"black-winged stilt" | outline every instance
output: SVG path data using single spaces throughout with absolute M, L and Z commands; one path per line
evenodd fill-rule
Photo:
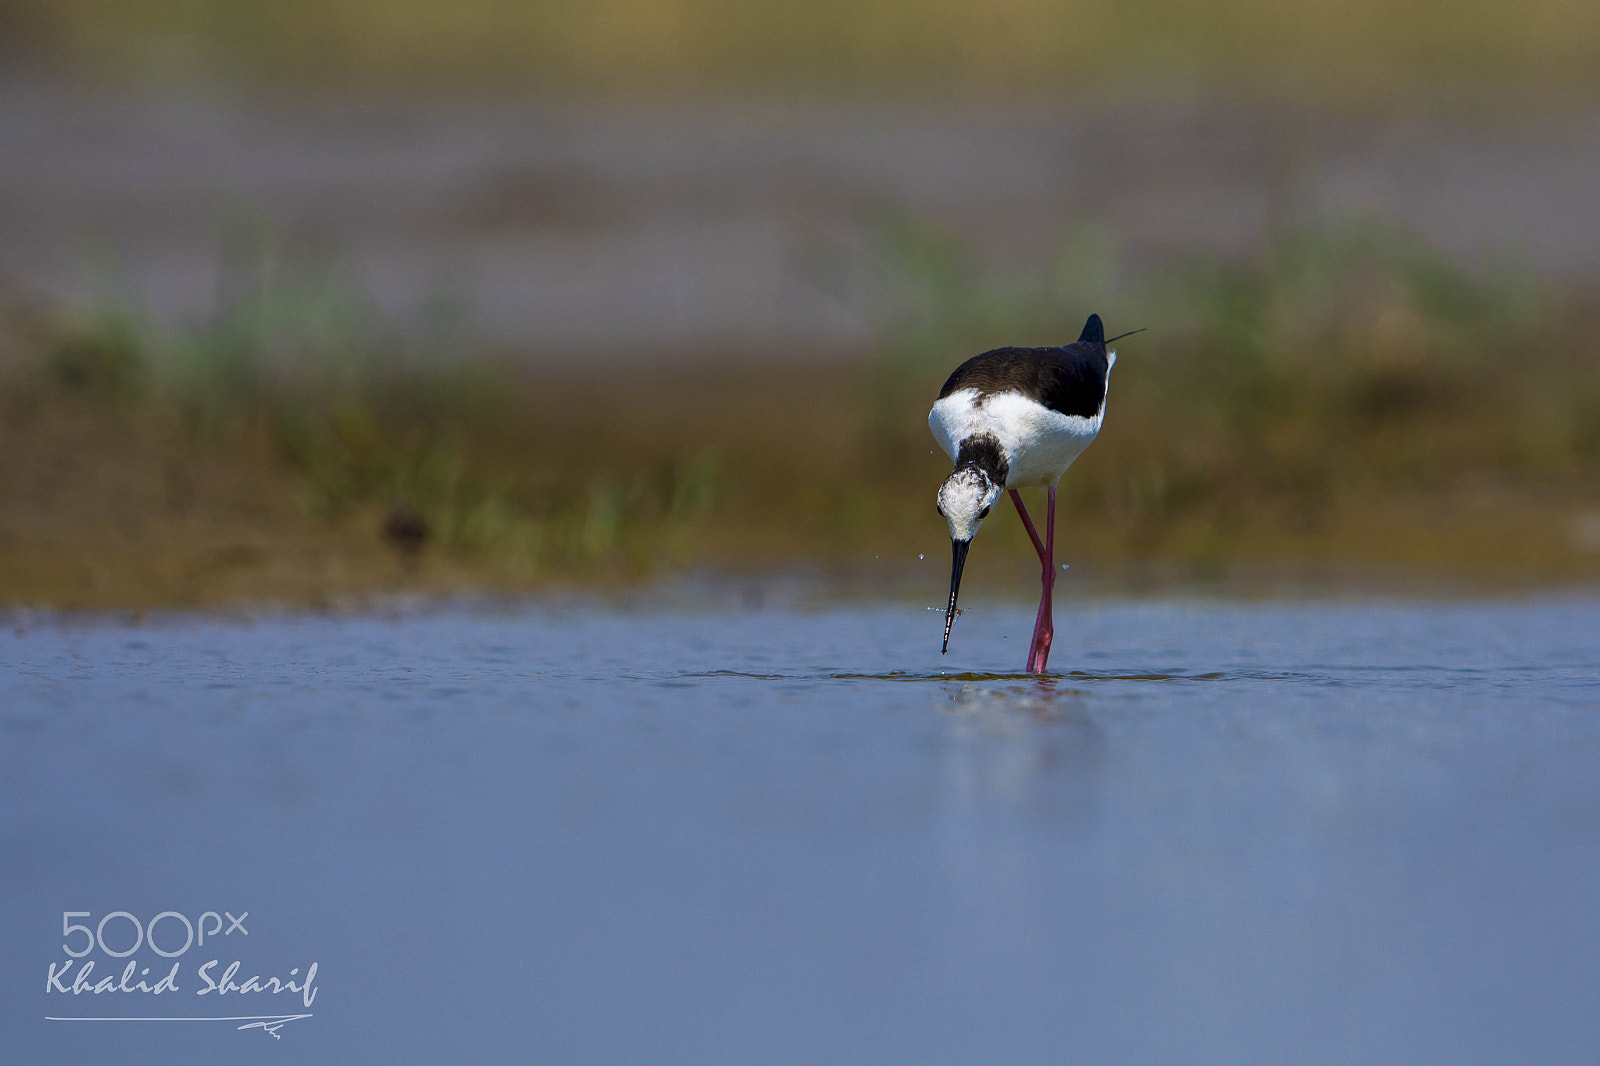
M 1053 637 L 1052 595 L 1054 580 L 1053 544 L 1056 490 L 1059 479 L 1096 436 L 1103 421 L 1109 374 L 1117 355 L 1108 349 L 1100 316 L 1091 314 L 1077 342 L 1059 347 L 1027 348 L 1007 347 L 985 352 L 962 363 L 946 381 L 928 417 L 931 431 L 956 465 L 936 496 L 938 511 L 946 518 L 952 538 L 952 573 L 942 652 L 947 652 L 962 572 L 971 541 L 1002 491 L 1008 491 L 1042 563 L 1042 594 L 1027 663 L 1028 672 L 1044 672 Z M 1045 486 L 1047 505 L 1046 535 L 1042 542 L 1017 489 L 1029 486 Z

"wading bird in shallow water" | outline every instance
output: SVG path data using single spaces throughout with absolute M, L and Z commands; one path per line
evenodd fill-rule
M 956 465 L 937 493 L 937 508 L 948 524 L 952 541 L 952 571 L 942 653 L 947 651 L 963 568 L 972 539 L 1002 492 L 1007 490 L 1042 562 L 1042 595 L 1028 656 L 1027 671 L 1043 673 L 1053 638 L 1052 594 L 1055 575 L 1053 552 L 1056 487 L 1063 474 L 1097 435 L 1103 420 L 1109 373 L 1117 355 L 1108 349 L 1100 316 L 1091 314 L 1077 342 L 1059 347 L 996 349 L 971 358 L 957 368 L 943 386 L 929 416 L 930 430 Z M 1043 543 L 1017 489 L 1042 485 L 1047 491 L 1046 535 Z

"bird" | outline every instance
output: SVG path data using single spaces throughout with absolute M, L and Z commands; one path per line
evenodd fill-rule
M 1054 532 L 1057 486 L 1061 477 L 1097 435 L 1103 423 L 1110 371 L 1116 360 L 1098 314 L 1090 314 L 1077 342 L 1057 347 L 1002 347 L 977 355 L 960 364 L 945 382 L 929 414 L 929 428 L 955 466 L 938 490 L 935 506 L 948 525 L 952 544 L 952 570 L 942 653 L 947 654 L 963 569 L 972 540 L 1002 493 L 1007 491 L 1042 563 L 1042 594 L 1026 664 L 1028 673 L 1044 673 L 1053 639 Z M 1046 489 L 1046 534 L 1042 541 L 1018 490 L 1038 485 Z M 1111 338 L 1111 342 L 1141 331 L 1135 330 Z

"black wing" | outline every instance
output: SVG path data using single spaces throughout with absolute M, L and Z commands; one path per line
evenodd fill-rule
M 1009 391 L 1017 392 L 1061 414 L 1091 417 L 1099 413 L 1105 400 L 1109 362 L 1105 344 L 1082 340 L 1062 347 L 1048 348 L 998 348 L 968 359 L 953 372 L 939 393 L 941 399 L 963 389 L 975 388 L 981 397 Z

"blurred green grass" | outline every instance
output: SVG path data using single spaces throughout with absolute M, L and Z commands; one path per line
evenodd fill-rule
M 1282 0 L 1219 0 L 1201 5 L 1162 0 L 995 0 L 989 4 L 896 0 L 546 0 L 534 4 L 503 0 L 276 0 L 0 0 L 0 35 L 18 50 L 86 72 L 243 80 L 296 88 L 312 84 L 392 86 L 524 86 L 561 95 L 679 89 L 692 92 L 784 88 L 828 93 L 938 90 L 1006 96 L 1100 86 L 1195 85 L 1349 101 L 1407 90 L 1491 98 L 1507 91 L 1590 95 L 1600 82 L 1600 8 L 1577 0 L 1454 0 L 1350 0 L 1332 5 Z
M 1202 578 L 1254 560 L 1321 560 L 1361 566 L 1403 565 L 1526 581 L 1590 580 L 1600 575 L 1600 547 L 1583 539 L 1600 509 L 1600 307 L 1503 270 L 1475 276 L 1398 231 L 1355 224 L 1288 233 L 1246 260 L 1201 260 L 1129 280 L 1110 234 L 1088 226 L 1064 244 L 1055 273 L 1007 279 L 982 269 L 959 241 L 905 215 L 883 226 L 883 253 L 914 296 L 880 322 L 881 350 L 869 360 L 836 366 L 754 361 L 583 371 L 470 358 L 444 337 L 409 341 L 332 282 L 264 280 L 200 331 L 166 334 L 128 313 L 41 314 L 11 324 L 0 394 L 0 599 L 13 603 L 112 605 L 282 599 L 298 602 L 385 588 L 531 588 L 555 583 L 634 582 L 704 565 L 766 568 L 937 551 L 946 536 L 930 502 L 949 461 L 934 452 L 925 411 L 951 366 L 988 346 L 1068 341 L 1092 309 L 1115 331 L 1149 327 L 1121 343 L 1104 432 L 1061 485 L 1062 537 L 1072 559 L 1171 564 Z M 1028 546 L 1014 521 L 984 532 L 989 559 L 1024 558 Z

